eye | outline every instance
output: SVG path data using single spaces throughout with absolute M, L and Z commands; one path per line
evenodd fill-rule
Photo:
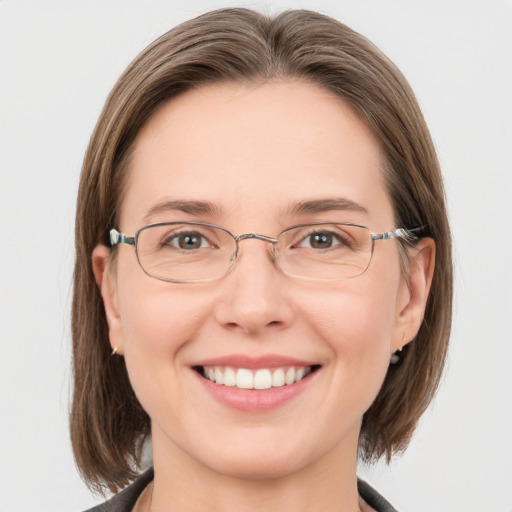
M 300 241 L 297 245 L 299 247 L 303 247 L 315 249 L 328 249 L 340 245 L 345 245 L 348 243 L 340 236 L 332 232 L 328 231 L 317 231 L 309 234 Z
M 183 232 L 175 233 L 165 239 L 162 244 L 164 246 L 170 246 L 187 251 L 210 247 L 211 245 L 206 237 L 200 233 L 196 231 L 189 231 Z

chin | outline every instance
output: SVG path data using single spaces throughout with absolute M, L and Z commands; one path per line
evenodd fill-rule
M 257 480 L 271 480 L 284 478 L 301 470 L 306 464 L 296 459 L 296 457 L 280 455 L 276 457 L 267 457 L 261 453 L 256 456 L 251 454 L 236 454 L 236 457 L 223 460 L 216 460 L 211 469 L 216 472 L 226 477 L 252 481 Z

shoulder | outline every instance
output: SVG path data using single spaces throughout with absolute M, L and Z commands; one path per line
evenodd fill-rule
M 130 485 L 105 503 L 96 506 L 84 512 L 131 512 L 137 500 L 146 487 L 153 479 L 153 470 L 151 469 L 142 475 Z
M 365 481 L 358 479 L 358 490 L 359 494 L 364 501 L 377 512 L 397 512 L 397 510 L 383 497 Z

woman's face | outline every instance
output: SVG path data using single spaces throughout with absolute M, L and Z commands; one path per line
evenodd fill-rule
M 286 475 L 335 458 L 355 459 L 362 416 L 376 396 L 388 369 L 390 354 L 416 334 L 425 298 L 419 294 L 405 282 L 401 274 L 396 241 L 377 241 L 372 262 L 365 274 L 351 280 L 327 282 L 296 279 L 281 273 L 270 256 L 270 245 L 260 240 L 245 240 L 240 243 L 240 255 L 232 271 L 217 281 L 189 284 L 163 282 L 147 276 L 139 266 L 133 246 L 121 245 L 113 271 L 102 275 L 107 249 L 98 246 L 93 258 L 105 302 L 112 343 L 125 358 L 130 379 L 138 399 L 151 418 L 155 461 L 171 460 L 223 474 L 257 478 Z M 320 88 L 297 82 L 272 82 L 260 86 L 216 85 L 193 90 L 165 104 L 147 123 L 137 137 L 117 229 L 130 236 L 143 225 L 162 222 L 195 221 L 219 224 L 235 234 L 256 233 L 274 237 L 290 225 L 322 221 L 360 223 L 377 233 L 394 229 L 393 209 L 382 177 L 383 155 L 373 135 L 348 106 Z M 214 383 L 200 374 L 202 368 L 224 373 L 229 366 L 236 375 L 241 368 L 265 376 L 277 374 L 275 388 L 251 391 Z M 316 368 L 298 383 L 279 386 L 280 372 Z

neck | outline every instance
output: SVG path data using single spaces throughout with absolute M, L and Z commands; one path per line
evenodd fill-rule
M 174 445 L 161 449 L 158 433 L 153 432 L 155 477 L 151 503 L 151 512 L 190 512 L 200 510 L 208 510 L 212 512 L 254 512 L 264 510 L 272 510 L 300 512 L 317 512 L 334 511 L 355 512 L 360 510 L 357 489 L 357 431 L 352 442 L 337 446 L 313 462 L 292 472 L 268 477 L 250 475 L 242 477 L 222 473 L 202 464 L 182 451 Z

